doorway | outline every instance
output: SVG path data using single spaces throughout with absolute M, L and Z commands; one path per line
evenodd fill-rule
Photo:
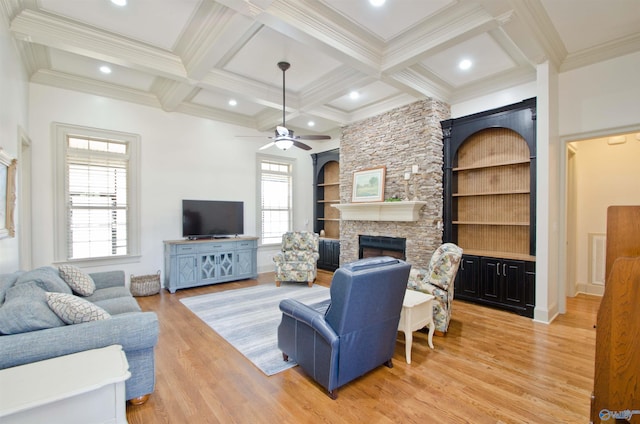
M 569 297 L 582 293 L 601 295 L 604 290 L 603 282 L 597 280 L 597 271 L 603 265 L 598 262 L 605 259 L 600 249 L 596 249 L 592 246 L 604 246 L 602 240 L 597 237 L 606 234 L 606 223 L 607 207 L 614 205 L 640 205 L 640 170 L 637 166 L 637 159 L 640 155 L 640 126 L 615 130 L 602 134 L 589 134 L 569 140 L 564 140 L 561 164 L 561 173 L 565 178 L 563 186 L 564 192 L 561 198 L 563 202 L 565 228 L 562 241 L 564 260 L 560 262 L 561 274 L 565 276 L 565 285 L 560 289 Z

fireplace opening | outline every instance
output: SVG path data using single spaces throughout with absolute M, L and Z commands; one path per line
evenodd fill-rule
M 359 257 L 360 259 L 379 256 L 389 256 L 404 260 L 406 259 L 406 239 L 402 238 L 381 236 L 359 235 Z

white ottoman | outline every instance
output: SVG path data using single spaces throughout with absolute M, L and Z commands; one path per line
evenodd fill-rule
M 131 375 L 126 357 L 119 344 L 104 348 L 86 351 L 6 369 L 0 371 L 0 422 L 4 424 L 57 423 L 71 424 L 116 423 L 127 423 L 126 416 L 125 382 Z
M 432 302 L 435 296 L 412 290 L 406 290 L 398 330 L 404 332 L 405 336 L 405 343 L 406 363 L 411 364 L 412 332 L 427 326 L 429 327 L 428 340 L 429 347 L 433 350 L 433 334 L 435 330 L 435 325 L 433 321 L 433 307 Z

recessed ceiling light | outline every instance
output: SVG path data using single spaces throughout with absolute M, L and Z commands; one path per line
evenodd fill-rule
M 101 66 L 100 65 L 99 71 L 105 74 L 110 74 L 112 71 L 110 67 L 105 65 Z
M 359 94 L 357 91 L 351 91 L 349 95 L 352 100 L 354 100 L 358 99 L 360 95 Z
M 370 4 L 375 7 L 381 7 L 387 1 L 385 0 L 369 0 Z
M 461 70 L 466 70 L 470 69 L 472 65 L 472 61 L 468 59 L 464 59 L 460 61 L 458 65 Z
M 314 127 L 315 126 L 315 122 L 313 121 L 309 121 L 307 125 L 310 127 Z
M 235 106 L 237 105 L 237 101 L 234 99 L 230 99 L 228 102 L 229 105 L 231 106 Z
M 114 5 L 121 6 L 126 6 L 127 2 L 127 0 L 111 0 L 111 1 Z

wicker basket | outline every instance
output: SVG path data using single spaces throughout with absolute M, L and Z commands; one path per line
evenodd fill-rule
M 157 294 L 160 290 L 161 285 L 160 278 L 160 271 L 156 271 L 158 272 L 155 274 L 137 276 L 131 275 L 130 290 L 133 296 L 148 296 Z

